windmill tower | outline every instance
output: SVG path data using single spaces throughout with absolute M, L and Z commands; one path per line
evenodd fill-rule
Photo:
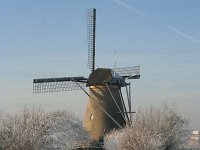
M 88 66 L 91 71 L 91 73 L 88 78 L 82 77 L 69 77 L 53 78 L 33 79 L 33 92 L 36 93 L 57 92 L 61 91 L 82 90 L 87 94 L 89 98 L 83 122 L 85 129 L 89 134 L 94 141 L 98 141 L 104 134 L 114 129 L 121 128 L 130 122 L 131 114 L 132 113 L 131 106 L 131 87 L 130 82 L 126 82 L 131 79 L 140 79 L 140 67 L 138 66 L 131 67 L 110 69 L 111 68 L 99 68 L 95 69 L 95 43 L 96 13 L 96 9 L 92 9 L 87 12 L 88 45 Z M 125 87 L 127 96 L 128 109 L 126 106 L 122 93 L 122 87 Z M 85 86 L 89 88 L 89 92 L 85 91 Z

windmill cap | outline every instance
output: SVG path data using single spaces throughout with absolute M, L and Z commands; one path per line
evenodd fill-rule
M 106 68 L 99 68 L 95 70 L 89 75 L 88 82 L 87 86 L 104 85 L 105 85 L 105 82 L 109 84 L 115 85 L 119 85 L 123 83 L 124 85 L 125 81 L 124 78 L 119 75 L 120 74 L 115 73 L 112 69 Z

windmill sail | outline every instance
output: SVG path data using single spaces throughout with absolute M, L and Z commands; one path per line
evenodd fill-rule
M 87 79 L 83 77 L 65 77 L 61 78 L 52 78 L 34 79 L 33 82 L 33 92 L 36 93 L 44 93 L 51 92 L 68 91 L 77 90 L 81 90 L 80 86 L 81 87 L 85 88 L 85 84 L 87 80 Z M 79 83 L 79 87 L 78 85 Z
M 95 38 L 96 22 L 96 9 L 91 9 L 87 10 L 87 31 L 88 47 L 88 67 L 91 71 L 92 72 L 94 71 L 95 67 Z
M 139 79 L 140 77 L 140 66 L 135 66 L 131 67 L 127 67 L 121 68 L 116 68 L 114 69 L 115 73 L 116 73 L 125 78 L 130 79 Z

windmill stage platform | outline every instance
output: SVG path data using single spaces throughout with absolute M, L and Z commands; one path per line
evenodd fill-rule
M 74 150 L 104 150 L 104 142 L 102 141 L 103 142 L 99 141 L 101 142 L 93 142 L 89 144 L 87 144 L 77 145 Z

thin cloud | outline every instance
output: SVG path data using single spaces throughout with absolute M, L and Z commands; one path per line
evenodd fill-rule
M 184 37 L 188 39 L 192 40 L 192 41 L 197 43 L 200 44 L 200 40 L 194 38 L 190 36 L 175 28 L 168 25 L 165 25 L 165 27 L 174 32 L 182 36 L 183 37 Z
M 120 0 L 111 0 L 116 3 L 117 3 L 117 4 L 122 6 L 132 11 L 133 11 L 139 15 L 146 18 L 147 19 L 151 20 L 155 20 L 155 18 L 141 11 L 126 3 Z
M 149 20 L 155 21 L 159 21 L 154 17 L 149 15 L 135 8 L 129 4 L 128 4 L 121 0 L 111 0 L 116 3 L 117 3 L 117 4 L 122 6 L 130 10 L 143 17 Z M 200 40 L 196 39 L 185 33 L 169 25 L 164 25 L 166 24 L 162 25 L 171 31 L 179 35 L 192 41 L 196 43 L 200 44 Z

